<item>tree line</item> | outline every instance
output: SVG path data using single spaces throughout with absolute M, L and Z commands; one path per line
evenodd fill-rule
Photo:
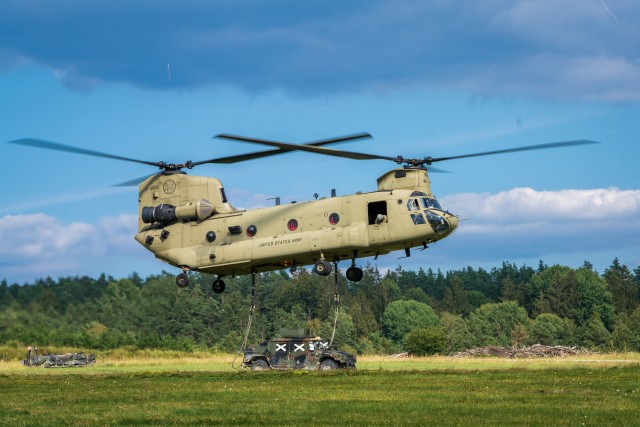
M 541 261 L 536 268 L 506 263 L 489 270 L 471 267 L 443 272 L 431 269 L 412 271 L 399 268 L 383 273 L 367 264 L 361 282 L 348 282 L 340 269 L 338 276 L 338 300 L 336 300 L 334 276 L 322 277 L 301 268 L 294 272 L 278 271 L 258 274 L 256 278 L 255 310 L 248 342 L 258 342 L 278 335 L 281 328 L 305 328 L 312 334 L 328 338 L 332 333 L 336 302 L 340 305 L 334 343 L 337 347 L 361 354 L 387 354 L 405 351 L 415 354 L 449 354 L 475 347 L 539 344 L 576 346 L 603 351 L 640 351 L 640 266 L 633 271 L 616 260 L 600 275 L 589 262 L 576 269 L 558 265 L 549 267 Z M 173 274 L 165 273 L 144 278 L 135 274 L 119 280 L 104 274 L 97 278 L 83 277 L 48 278 L 22 285 L 0 282 L 0 343 L 7 345 L 69 346 L 97 350 L 123 347 L 234 352 L 240 349 L 248 320 L 251 297 L 251 276 L 226 278 L 226 292 L 214 294 L 209 288 L 214 276 L 192 272 L 190 285 L 185 289 L 176 288 Z

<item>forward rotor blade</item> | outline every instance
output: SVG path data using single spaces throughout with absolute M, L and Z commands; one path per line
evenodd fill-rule
M 122 187 L 137 186 L 144 181 L 150 177 L 155 175 L 157 174 L 149 174 L 151 175 L 146 175 L 142 177 L 138 177 L 138 178 L 127 181 L 117 184 L 112 185 L 112 187 Z
M 523 151 L 528 151 L 572 146 L 594 144 L 599 144 L 599 142 L 590 140 L 572 140 L 570 141 L 566 141 L 542 144 L 521 147 L 499 150 L 469 154 L 455 156 L 435 158 L 427 158 L 427 164 L 442 161 L 463 158 L 482 156 L 507 153 Z
M 317 146 L 302 144 L 291 144 L 254 138 L 250 138 L 226 134 L 221 134 L 214 136 L 217 138 L 239 141 L 276 147 L 282 149 L 280 150 L 292 151 L 298 150 L 339 157 L 361 160 L 387 160 L 396 161 L 399 159 L 392 157 L 382 156 L 363 153 L 354 152 L 331 149 Z
M 269 150 L 232 156 L 221 158 L 207 160 L 205 161 L 193 162 L 194 166 L 207 163 L 217 163 L 228 164 L 265 157 L 286 153 L 292 151 L 291 149 L 285 149 L 280 148 L 273 150 Z M 311 142 L 304 145 L 316 146 L 317 147 L 336 143 L 340 143 L 359 139 L 372 138 L 372 136 L 368 133 L 361 133 L 357 134 Z
M 161 167 L 162 165 L 157 162 L 152 162 L 129 158 L 91 150 L 75 147 L 53 142 L 32 138 L 23 138 L 7 142 L 14 144 L 47 149 L 58 151 L 62 151 L 98 157 L 108 158 L 144 164 L 152 166 Z

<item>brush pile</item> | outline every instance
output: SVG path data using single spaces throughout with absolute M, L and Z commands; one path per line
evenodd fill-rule
M 33 357 L 29 360 L 26 359 L 22 361 L 22 365 L 25 366 L 34 367 L 41 366 L 45 368 L 58 367 L 82 367 L 95 364 L 96 358 L 95 354 L 75 353 L 68 353 L 66 354 L 59 354 L 57 355 L 53 354 Z
M 514 347 L 505 347 L 489 346 L 481 348 L 470 349 L 465 351 L 454 354 L 453 357 L 490 357 L 513 358 L 532 358 L 561 357 L 571 355 L 578 355 L 593 354 L 589 351 L 584 349 L 578 349 L 577 347 L 559 346 L 552 346 L 536 344 L 531 346 L 522 348 Z

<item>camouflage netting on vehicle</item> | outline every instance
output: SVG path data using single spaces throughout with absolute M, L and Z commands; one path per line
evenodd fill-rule
M 31 366 L 42 366 L 46 368 L 55 367 L 81 367 L 95 364 L 96 358 L 95 354 L 75 353 L 66 353 L 68 354 L 56 355 L 46 355 L 33 357 L 31 361 Z M 24 359 L 23 364 L 28 365 L 27 361 Z

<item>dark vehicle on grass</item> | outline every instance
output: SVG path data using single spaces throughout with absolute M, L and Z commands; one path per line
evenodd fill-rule
M 253 371 L 271 369 L 279 369 L 330 370 L 344 368 L 355 368 L 356 357 L 351 354 L 329 348 L 328 343 L 317 337 L 306 336 L 303 330 L 282 330 L 282 338 L 271 339 L 262 343 L 250 346 L 245 350 L 242 366 L 251 368 Z

